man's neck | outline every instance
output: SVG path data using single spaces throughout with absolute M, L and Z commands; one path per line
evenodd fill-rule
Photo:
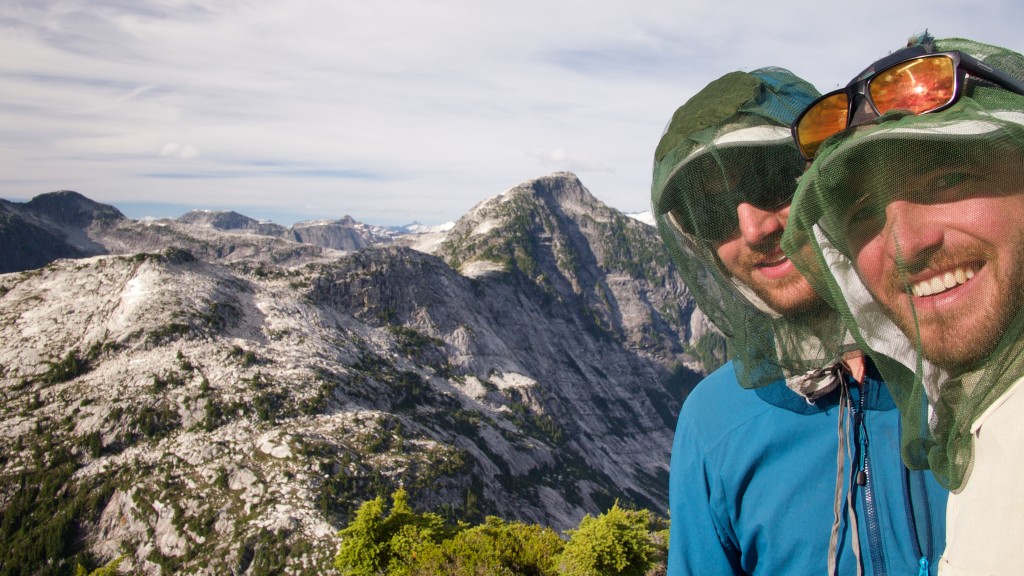
M 842 361 L 844 367 L 848 374 L 858 383 L 863 383 L 866 371 L 865 357 L 862 351 L 856 350 L 845 354 Z

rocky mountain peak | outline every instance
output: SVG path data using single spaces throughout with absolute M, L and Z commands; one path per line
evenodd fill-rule
M 689 316 L 693 306 L 688 290 L 675 273 L 673 264 L 654 228 L 608 207 L 593 196 L 572 173 L 562 172 L 525 182 L 479 204 L 457 222 L 436 251 L 449 265 L 472 277 L 498 273 L 511 273 L 522 280 L 536 285 L 557 301 L 566 303 L 580 301 L 597 329 L 622 336 L 640 348 L 655 344 L 642 332 L 641 325 L 666 321 L 671 317 Z M 675 328 L 679 343 L 689 341 L 689 327 Z
M 337 532 L 361 502 L 403 485 L 418 506 L 471 520 L 490 515 L 566 529 L 620 500 L 659 512 L 667 508 L 667 470 L 673 427 L 682 399 L 698 377 L 688 348 L 696 310 L 651 228 L 602 204 L 571 174 L 561 173 L 527 182 L 480 204 L 451 227 L 435 255 L 384 240 L 353 251 L 337 251 L 288 239 L 174 221 L 124 222 L 87 231 L 111 253 L 0 276 L 0 428 L 0 509 L 20 519 L 4 546 L 32 551 L 34 541 L 58 534 L 65 563 L 85 554 L 103 562 L 126 554 L 122 568 L 138 574 L 322 573 L 337 549 Z M 52 560 L 44 555 L 20 565 L 29 574 Z
M 234 211 L 192 210 L 181 216 L 177 220 L 182 223 L 201 226 L 205 226 L 221 230 L 253 230 L 257 228 L 259 221 Z
M 601 210 L 608 210 L 606 206 L 593 196 L 574 173 L 568 172 L 556 172 L 549 175 L 530 180 L 515 187 L 508 192 L 533 194 L 538 200 L 567 213 L 582 214 L 592 209 Z
M 125 216 L 114 207 L 96 202 L 76 192 L 64 190 L 40 195 L 25 203 L 3 201 L 0 205 L 0 273 L 11 272 L 41 267 L 58 258 L 76 258 L 105 253 L 105 248 L 89 236 L 91 230 L 114 226 L 126 220 Z
M 36 196 L 24 205 L 26 209 L 53 222 L 63 225 L 85 228 L 97 221 L 120 220 L 126 218 L 119 210 L 112 206 L 96 202 L 75 191 L 62 190 Z

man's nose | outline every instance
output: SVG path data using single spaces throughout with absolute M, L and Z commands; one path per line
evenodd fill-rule
M 762 209 L 745 202 L 737 205 L 737 214 L 741 236 L 747 244 L 754 245 L 761 243 L 770 236 L 780 234 L 784 229 L 789 210 L 788 205 L 782 208 L 770 210 Z
M 886 255 L 901 266 L 912 265 L 916 262 L 923 262 L 937 248 L 941 245 L 943 238 L 942 228 L 930 222 L 927 208 L 904 200 L 898 200 L 890 203 L 886 208 L 886 225 L 884 230 Z

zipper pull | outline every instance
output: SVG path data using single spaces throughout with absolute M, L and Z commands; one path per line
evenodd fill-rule
M 867 475 L 866 471 L 862 469 L 857 473 L 856 480 L 857 485 L 861 486 L 865 486 L 867 483 Z
M 918 576 L 929 576 L 929 563 L 926 557 L 922 556 L 919 560 L 919 569 Z

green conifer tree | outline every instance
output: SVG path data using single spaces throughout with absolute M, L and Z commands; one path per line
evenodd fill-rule
M 359 508 L 353 521 L 338 533 L 342 541 L 335 559 L 335 567 L 344 576 L 376 576 L 380 575 L 401 576 L 408 573 L 408 566 L 414 562 L 420 553 L 446 538 L 452 532 L 441 517 L 433 513 L 416 514 L 409 504 L 407 492 L 399 487 L 392 495 L 392 507 L 385 517 L 384 500 L 380 497 L 363 503 Z
M 649 527 L 652 521 L 650 512 L 645 510 L 633 511 L 620 508 L 617 501 L 608 512 L 595 518 L 587 514 L 577 529 L 568 531 L 569 537 L 560 559 L 561 575 L 566 576 L 644 576 L 653 563 L 656 549 L 651 540 Z

